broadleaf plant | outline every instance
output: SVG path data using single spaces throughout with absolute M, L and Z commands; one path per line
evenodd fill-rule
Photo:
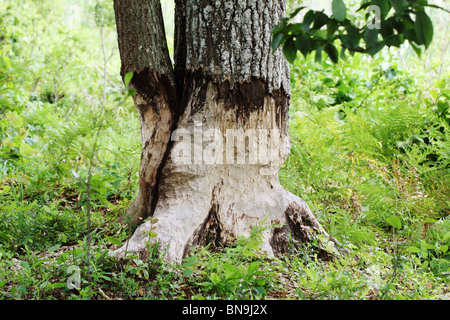
M 373 56 L 386 47 L 399 47 L 406 42 L 410 43 L 417 55 L 421 56 L 423 46 L 427 49 L 432 42 L 434 33 L 433 24 L 424 8 L 429 7 L 449 11 L 436 5 L 429 4 L 427 0 L 365 0 L 357 11 L 360 12 L 366 10 L 365 18 L 367 22 L 361 28 L 349 19 L 348 9 L 343 0 L 332 0 L 332 15 L 330 16 L 320 11 L 310 10 L 305 14 L 302 23 L 292 21 L 306 7 L 300 7 L 294 10 L 292 14 L 282 19 L 280 23 L 273 28 L 272 48 L 274 51 L 281 46 L 286 59 L 291 63 L 296 59 L 298 50 L 306 57 L 315 50 L 315 60 L 319 62 L 322 60 L 322 51 L 326 52 L 333 63 L 338 63 L 339 57 L 344 58 L 346 50 L 352 55 L 357 52 Z M 337 46 L 340 42 L 340 54 Z

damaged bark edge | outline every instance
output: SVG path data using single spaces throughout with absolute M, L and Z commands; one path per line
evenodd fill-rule
M 179 105 L 178 98 L 171 75 L 167 75 L 156 71 L 152 71 L 150 68 L 146 67 L 141 70 L 134 72 L 130 84 L 132 88 L 136 89 L 136 94 L 141 97 L 147 103 L 142 107 L 138 107 L 140 113 L 145 114 L 148 110 L 151 107 L 155 113 L 160 114 L 160 109 L 165 107 L 164 104 L 167 105 L 173 114 L 179 113 L 178 107 Z M 163 105 L 159 106 L 159 101 L 163 101 Z
M 183 112 L 175 87 L 170 77 L 150 70 L 149 68 L 144 68 L 143 70 L 134 74 L 130 84 L 132 88 L 136 89 L 136 94 L 133 98 L 140 117 L 141 124 L 142 146 L 139 186 L 139 192 L 138 196 L 127 211 L 126 216 L 130 216 L 132 224 L 139 224 L 147 218 L 152 216 L 156 207 L 159 196 L 159 187 L 162 177 L 162 172 L 174 143 L 171 139 L 171 135 L 176 128 L 180 116 Z
M 216 102 L 222 103 L 225 111 L 234 110 L 237 120 L 245 123 L 251 114 L 263 110 L 266 105 L 267 97 L 273 98 L 276 109 L 276 123 L 279 129 L 287 133 L 289 122 L 289 115 L 290 95 L 283 87 L 270 90 L 267 81 L 263 78 L 252 77 L 243 82 L 232 82 L 228 80 L 221 81 L 199 67 L 195 70 L 185 70 L 186 74 L 184 79 L 183 100 L 182 105 L 186 105 L 190 101 L 194 101 L 191 112 L 191 116 L 201 111 L 207 104 L 207 97 L 208 85 L 213 84 L 217 89 Z
M 297 203 L 293 202 L 287 208 L 284 214 L 287 222 L 284 226 L 273 229 L 269 242 L 273 249 L 275 255 L 279 256 L 288 253 L 292 250 L 296 252 L 300 249 L 305 248 L 308 244 L 312 244 L 315 238 L 319 241 L 319 245 L 313 245 L 313 249 L 317 252 L 319 260 L 331 261 L 343 254 L 347 254 L 349 251 L 340 244 L 335 238 L 328 235 L 323 229 L 311 212 Z M 333 243 L 337 254 L 332 253 L 324 249 L 320 244 L 319 234 L 320 234 Z
M 214 187 L 212 194 L 211 203 L 211 207 L 208 214 L 206 218 L 200 227 L 196 230 L 192 236 L 192 241 L 189 241 L 184 250 L 183 257 L 186 257 L 190 252 L 193 247 L 197 247 L 206 245 L 211 244 L 213 250 L 222 246 L 225 244 L 225 240 L 223 236 L 223 227 L 219 217 L 219 213 L 220 205 L 217 199 L 224 181 L 222 180 L 218 185 Z

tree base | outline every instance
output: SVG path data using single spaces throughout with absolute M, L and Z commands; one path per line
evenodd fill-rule
M 253 226 L 265 220 L 268 225 L 274 227 L 266 229 L 263 234 L 261 249 L 270 256 L 276 256 L 286 253 L 293 244 L 299 246 L 310 243 L 319 235 L 339 246 L 336 240 L 328 235 L 304 201 L 296 196 L 284 190 L 279 183 L 272 181 L 265 186 L 266 192 L 262 192 L 261 188 L 247 189 L 246 193 L 234 188 L 224 188 L 225 182 L 212 188 L 210 197 L 200 197 L 196 195 L 195 199 L 185 198 L 177 203 L 165 202 L 165 206 L 159 206 L 153 218 L 143 223 L 123 246 L 111 253 L 118 258 L 122 258 L 129 252 L 145 255 L 149 244 L 158 244 L 160 249 L 168 248 L 164 259 L 180 263 L 191 251 L 193 247 L 209 244 L 213 247 L 221 247 L 239 236 L 249 236 Z M 231 192 L 241 199 L 236 202 L 236 197 L 228 198 Z M 149 237 L 150 233 L 155 233 L 157 237 Z M 321 255 L 328 254 L 323 249 Z M 199 186 L 201 181 L 195 181 Z

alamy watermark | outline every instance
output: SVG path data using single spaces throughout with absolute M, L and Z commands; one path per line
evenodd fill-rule
M 81 271 L 80 267 L 73 265 L 72 265 L 68 267 L 67 272 L 72 275 L 67 279 L 66 283 L 66 287 L 68 290 L 75 289 L 80 290 L 81 288 Z
M 379 266 L 375 265 L 374 265 L 367 268 L 368 275 L 367 286 L 372 289 L 380 290 L 382 283 L 381 270 Z
M 368 29 L 381 29 L 381 9 L 379 6 L 375 5 L 372 5 L 368 7 L 368 14 L 370 15 L 374 14 L 374 17 L 371 17 L 368 22 L 367 25 Z
M 216 128 L 207 128 L 205 129 L 202 122 L 195 122 L 190 128 L 180 128 L 174 131 L 171 137 L 172 141 L 175 142 L 172 153 L 172 160 L 177 165 L 221 165 L 225 164 L 230 165 L 256 165 L 269 166 L 279 162 L 281 152 L 281 148 L 285 147 L 280 129 L 224 129 L 223 131 Z

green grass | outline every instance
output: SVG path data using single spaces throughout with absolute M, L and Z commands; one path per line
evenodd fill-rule
M 104 19 L 99 19 L 100 7 L 92 0 L 81 10 L 75 27 L 67 25 L 68 9 L 49 1 L 17 1 L 13 9 L 8 0 L 0 2 L 0 299 L 9 299 L 150 299 L 449 299 L 450 222 L 449 121 L 448 99 L 450 94 L 446 26 L 441 16 L 436 16 L 436 39 L 424 57 L 418 58 L 405 47 L 400 53 L 384 51 L 375 59 L 356 55 L 336 66 L 328 63 L 316 64 L 311 57 L 297 60 L 292 67 L 291 154 L 280 172 L 280 180 L 287 190 L 305 199 L 324 227 L 351 252 L 346 256 L 332 261 L 321 261 L 314 249 L 318 242 L 276 258 L 261 253 L 259 247 L 260 229 L 256 228 L 250 237 L 236 239 L 231 246 L 212 252 L 206 248 L 198 248 L 179 265 L 164 261 L 164 252 L 150 245 L 148 256 L 130 255 L 120 261 L 110 258 L 107 251 L 125 242 L 133 233 L 133 227 L 117 221 L 136 196 L 140 155 L 139 120 L 132 102 L 119 77 L 120 64 L 110 3 L 103 1 Z M 104 32 L 103 44 L 108 57 L 106 81 L 100 31 Z M 79 282 L 80 288 L 67 287 Z

